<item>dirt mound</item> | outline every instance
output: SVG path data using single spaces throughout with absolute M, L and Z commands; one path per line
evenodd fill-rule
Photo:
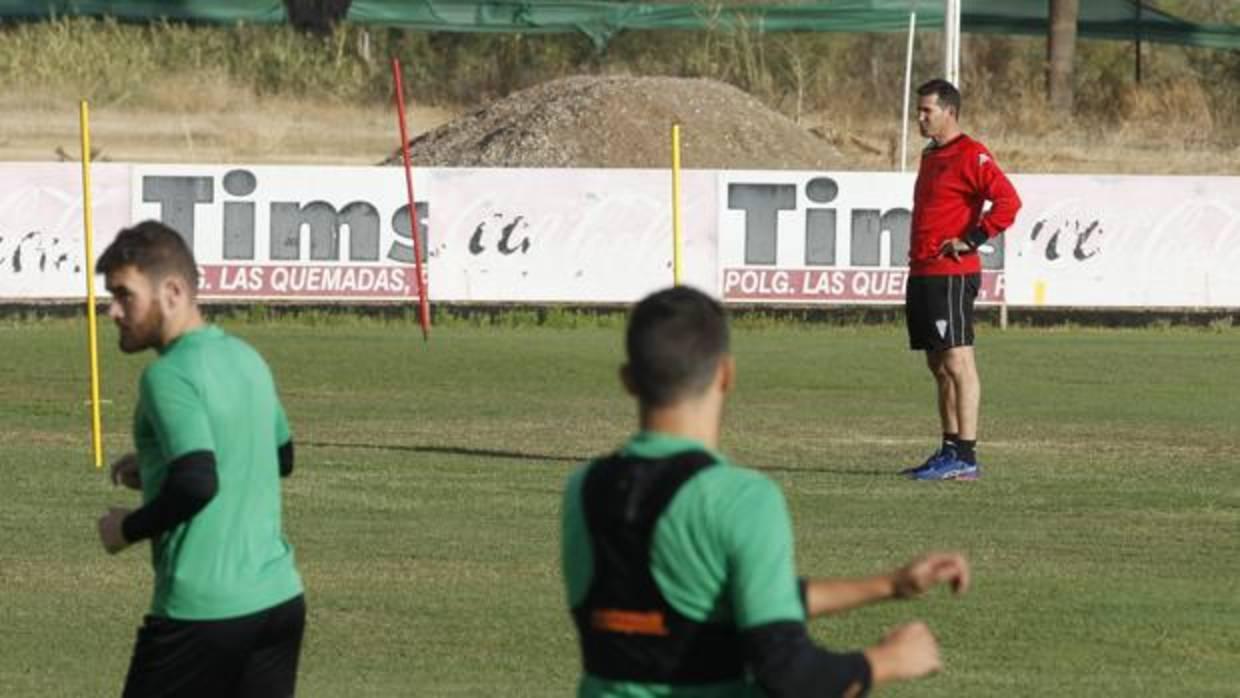
M 733 86 L 712 80 L 658 77 L 580 76 L 556 80 L 512 94 L 410 141 L 413 164 L 426 166 L 587 167 L 663 168 L 670 164 L 670 124 L 681 123 L 682 165 L 687 168 L 722 168 L 825 169 L 841 167 L 843 159 L 836 148 Z M 382 164 L 400 164 L 401 158 L 398 150 Z

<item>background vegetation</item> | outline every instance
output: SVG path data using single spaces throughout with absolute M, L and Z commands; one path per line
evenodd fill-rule
M 904 35 L 760 34 L 754 31 L 628 32 L 616 38 L 606 52 L 598 55 L 584 35 L 438 34 L 345 24 L 329 37 L 304 34 L 286 26 L 191 26 L 174 24 L 124 25 L 111 21 L 65 18 L 50 22 L 0 26 L 0 86 L 51 97 L 84 95 L 102 107 L 144 104 L 174 106 L 257 96 L 293 97 L 327 103 L 382 104 L 391 98 L 387 56 L 401 56 L 414 100 L 424 104 L 471 106 L 545 80 L 570 74 L 622 72 L 714 78 L 737 85 L 794 118 L 825 111 L 833 121 L 852 128 L 876 119 L 888 121 L 899 114 L 905 43 Z M 1127 130 L 1131 136 L 1158 142 L 1206 142 L 1225 147 L 1240 147 L 1240 52 L 1145 44 L 1143 51 L 1143 83 L 1134 82 L 1134 48 L 1130 42 L 1080 41 L 1076 67 L 1077 108 L 1070 126 L 1097 134 Z M 965 35 L 962 78 L 970 112 L 990 124 L 1034 134 L 1052 134 L 1065 125 L 1047 115 L 1044 92 L 1045 39 Z M 1240 5 L 1209 0 L 1169 0 L 1158 5 L 1193 20 L 1240 23 Z M 915 76 L 933 76 L 941 59 L 939 32 L 920 32 Z

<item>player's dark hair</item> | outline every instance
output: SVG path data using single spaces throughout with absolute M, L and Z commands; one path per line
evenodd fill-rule
M 191 296 L 197 292 L 199 278 L 198 269 L 192 253 L 182 236 L 173 229 L 159 221 L 147 220 L 120 231 L 114 240 L 102 254 L 95 265 L 96 273 L 106 274 L 131 265 L 154 280 L 161 279 L 171 274 L 182 277 L 189 285 Z
M 959 118 L 961 107 L 961 95 L 957 88 L 947 80 L 937 78 L 928 81 L 917 88 L 916 92 L 918 96 L 936 95 L 938 104 L 945 109 L 949 109 Z
M 677 286 L 648 295 L 634 307 L 630 315 L 626 336 L 626 346 L 630 380 L 641 404 L 648 407 L 666 406 L 684 398 L 700 394 L 710 385 L 720 361 L 729 350 L 729 331 L 726 315 L 720 303 L 701 292 L 685 286 Z

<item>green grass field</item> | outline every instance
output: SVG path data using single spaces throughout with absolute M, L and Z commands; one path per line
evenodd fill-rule
M 929 621 L 942 642 L 947 671 L 934 679 L 882 692 L 894 696 L 1240 696 L 1240 330 L 981 330 L 979 356 L 983 379 L 982 481 L 974 483 L 910 483 L 892 473 L 925 455 L 938 437 L 930 378 L 897 327 L 833 327 L 747 322 L 734 333 L 741 378 L 728 419 L 724 450 L 776 478 L 789 496 L 798 536 L 798 565 L 810 574 L 850 575 L 885 569 L 926 548 L 965 550 L 975 566 L 975 590 L 959 600 L 938 591 L 925 600 L 884 605 L 813 623 L 815 637 L 840 649 L 874 642 L 890 625 L 916 617 Z M 309 622 L 300 681 L 300 696 L 562 696 L 571 694 L 579 661 L 558 578 L 558 515 L 561 483 L 577 461 L 617 445 L 632 428 L 634 415 L 614 376 L 621 348 L 619 324 L 592 320 L 576 328 L 452 325 L 437 329 L 427 346 L 408 323 L 313 317 L 222 322 L 263 351 L 276 373 L 298 443 L 298 470 L 286 486 L 286 524 L 308 587 Z M 0 696 L 117 696 L 151 580 L 145 548 L 110 557 L 99 549 L 93 523 L 106 506 L 135 501 L 90 466 L 84 322 L 4 320 L 0 322 L 0 488 Z M 127 450 L 136 379 L 151 355 L 121 356 L 109 325 L 101 335 L 106 448 L 110 457 Z

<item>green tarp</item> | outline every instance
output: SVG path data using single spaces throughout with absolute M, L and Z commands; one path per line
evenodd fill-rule
M 868 32 L 906 32 L 912 3 L 908 0 L 845 0 L 786 4 L 634 3 L 582 0 L 555 2 L 479 2 L 475 0 L 354 0 L 349 16 L 351 21 L 405 26 L 429 30 L 558 32 L 583 31 L 600 43 L 623 30 L 676 29 L 698 30 L 707 28 L 743 26 L 757 31 Z M 1082 38 L 1133 40 L 1139 35 L 1143 40 L 1218 48 L 1240 49 L 1240 26 L 1195 24 L 1129 0 L 1087 0 L 1081 4 L 1077 34 Z M 962 4 L 962 31 L 1032 35 L 1046 35 L 1048 0 L 964 0 Z M 923 0 L 917 4 L 918 25 L 921 30 L 941 31 L 943 24 L 943 1 Z
M 162 19 L 190 22 L 223 23 L 281 23 L 287 21 L 284 4 L 277 0 L 103 0 L 0 0 L 0 19 L 29 20 L 41 20 L 56 17 L 77 16 L 114 17 L 123 21 L 153 21 Z
M 827 0 L 786 4 L 635 3 L 600 0 L 528 1 L 439 0 L 353 0 L 347 20 L 355 23 L 399 26 L 429 31 L 555 33 L 584 32 L 601 48 L 619 32 L 631 30 L 673 29 L 696 30 L 738 27 L 767 32 L 899 32 L 907 29 L 911 0 Z M 268 23 L 287 20 L 282 2 L 237 0 L 226 2 L 207 0 L 65 0 L 40 2 L 0 0 L 0 18 L 35 19 L 67 15 L 112 16 L 125 21 L 143 21 L 163 18 L 182 21 Z M 1083 39 L 1140 40 L 1214 48 L 1240 50 L 1240 26 L 1191 23 L 1132 0 L 1086 0 L 1080 3 L 1078 34 Z M 1029 35 L 1046 35 L 1048 0 L 962 0 L 962 29 L 966 32 Z M 923 0 L 917 4 L 918 25 L 921 30 L 940 31 L 943 25 L 943 1 Z

